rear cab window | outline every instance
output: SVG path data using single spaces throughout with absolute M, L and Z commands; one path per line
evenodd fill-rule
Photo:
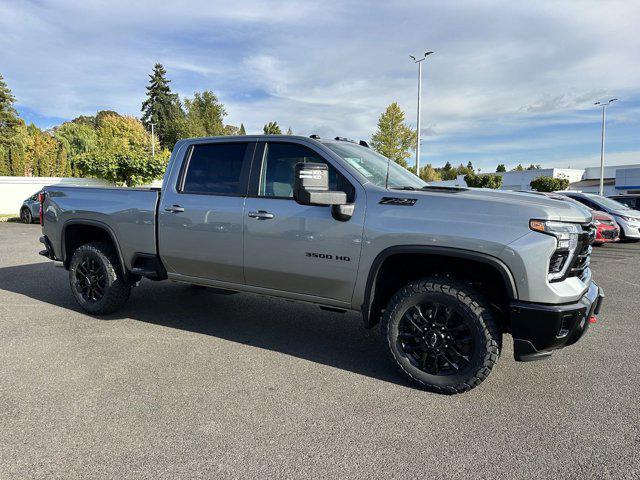
M 249 167 L 254 144 L 247 142 L 230 142 L 224 143 L 196 144 L 192 146 L 187 155 L 182 175 L 179 181 L 178 189 L 179 193 L 188 194 L 203 194 L 237 196 L 246 194 Z

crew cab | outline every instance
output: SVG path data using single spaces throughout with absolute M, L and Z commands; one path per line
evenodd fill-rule
M 99 316 L 114 312 L 127 301 L 132 287 L 142 279 L 170 280 L 227 290 L 249 292 L 312 303 L 335 311 L 358 311 L 367 329 L 380 324 L 383 338 L 401 373 L 417 385 L 436 392 L 452 394 L 470 390 L 482 382 L 498 360 L 506 333 L 512 336 L 516 361 L 537 360 L 580 339 L 599 310 L 604 295 L 593 279 L 589 266 L 594 230 L 590 213 L 571 203 L 520 193 L 451 187 L 434 187 L 369 148 L 365 142 L 282 135 L 259 135 L 179 140 L 173 151 L 160 189 L 124 188 L 46 187 L 40 196 L 43 254 L 68 268 L 71 291 L 82 309 Z

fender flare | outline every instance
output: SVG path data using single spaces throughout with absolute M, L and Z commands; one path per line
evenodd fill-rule
M 496 269 L 500 274 L 504 282 L 509 300 L 518 300 L 517 287 L 513 275 L 508 267 L 503 261 L 496 257 L 484 253 L 451 247 L 419 245 L 403 245 L 389 247 L 381 251 L 374 260 L 369 271 L 365 288 L 364 302 L 361 307 L 364 323 L 366 328 L 373 327 L 370 317 L 372 304 L 375 297 L 375 285 L 381 268 L 385 260 L 391 256 L 398 254 L 424 254 L 445 257 L 452 257 L 477 261 L 488 265 Z
M 67 258 L 66 245 L 66 236 L 67 228 L 72 225 L 86 225 L 99 228 L 105 231 L 110 237 L 114 245 L 125 277 L 128 277 L 129 275 L 117 238 L 113 230 L 110 226 L 103 222 L 95 220 L 83 219 L 70 219 L 63 224 L 61 238 L 61 245 L 62 259 L 63 263 L 67 269 L 70 258 Z

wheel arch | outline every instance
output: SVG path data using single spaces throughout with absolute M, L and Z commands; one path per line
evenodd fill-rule
M 492 280 L 500 289 L 499 294 L 507 300 L 517 300 L 518 296 L 516 284 L 513 275 L 506 264 L 496 257 L 484 253 L 449 247 L 414 245 L 389 247 L 378 254 L 374 260 L 368 274 L 365 290 L 364 301 L 361 307 L 365 328 L 371 328 L 379 322 L 380 314 L 386 303 L 400 286 L 421 276 L 436 273 L 459 273 L 461 268 L 474 265 L 478 268 L 470 277 L 477 277 L 482 274 L 489 274 Z M 400 274 L 390 282 L 384 282 L 386 276 L 391 276 L 394 272 Z M 423 271 L 424 266 L 434 267 Z
M 117 238 L 112 228 L 103 222 L 95 220 L 80 219 L 76 220 L 72 219 L 65 222 L 62 230 L 61 241 L 62 258 L 64 266 L 68 269 L 74 251 L 81 245 L 95 241 L 106 241 L 114 246 L 120 265 L 125 277 L 129 275 Z M 69 235 L 73 233 L 76 235 Z

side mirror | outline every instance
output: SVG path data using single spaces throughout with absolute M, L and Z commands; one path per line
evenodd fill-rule
M 329 191 L 329 174 L 327 165 L 320 163 L 298 163 L 295 167 L 294 200 L 298 203 L 304 205 L 317 205 L 322 206 L 339 205 L 343 205 L 347 203 L 346 193 L 339 191 Z
M 355 205 L 347 203 L 347 193 L 340 191 L 329 191 L 329 173 L 327 164 L 317 163 L 298 163 L 295 167 L 294 200 L 298 203 L 304 205 L 308 205 L 331 206 L 333 218 L 340 221 L 347 221 L 353 216 Z

